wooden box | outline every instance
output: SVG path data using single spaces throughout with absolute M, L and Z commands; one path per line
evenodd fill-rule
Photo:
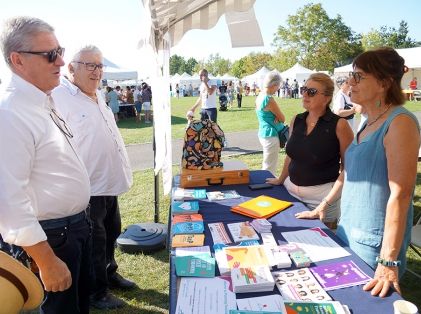
M 244 163 L 238 160 L 231 160 L 229 161 L 223 161 L 224 167 L 207 170 L 194 170 L 186 169 L 182 168 L 180 176 L 180 186 L 184 188 L 188 188 L 202 186 L 228 185 L 243 184 L 249 184 L 249 171 Z

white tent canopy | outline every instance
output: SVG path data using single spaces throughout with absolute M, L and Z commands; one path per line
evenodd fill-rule
M 227 73 L 225 74 L 224 75 L 219 77 L 219 79 L 225 82 L 234 81 L 232 82 L 237 81 L 238 81 L 238 78 L 235 77 Z
M 137 71 L 130 70 L 122 68 L 112 62 L 104 57 L 104 65 L 106 66 L 103 75 L 103 79 L 108 80 L 116 80 L 120 81 L 127 80 L 136 80 L 138 79 L 138 75 Z
M 264 79 L 267 73 L 271 71 L 270 70 L 264 66 L 256 72 L 243 78 L 242 81 L 246 83 L 251 87 L 254 82 L 260 88 L 262 88 L 263 82 Z
M 172 175 L 171 136 L 171 111 L 168 87 L 170 83 L 169 74 L 169 49 L 176 44 L 189 29 L 209 29 L 216 25 L 217 21 L 222 15 L 226 13 L 226 20 L 229 30 L 233 47 L 259 46 L 263 45 L 263 41 L 253 8 L 255 0 L 189 0 L 179 1 L 157 0 L 142 0 L 145 11 L 142 26 L 142 37 L 138 44 L 142 51 L 142 60 L 146 63 L 145 71 L 147 76 L 151 78 L 151 84 L 154 90 L 154 133 L 156 145 L 155 158 L 155 174 L 162 169 L 163 175 L 164 193 L 167 194 L 171 191 Z
M 305 67 L 298 63 L 295 64 L 295 65 L 285 71 L 280 73 L 283 80 L 284 82 L 288 78 L 290 82 L 296 79 L 299 83 L 301 85 L 303 81 L 308 79 L 308 78 L 312 73 L 316 72 Z
M 408 88 L 409 84 L 413 77 L 417 77 L 417 78 L 421 77 L 421 47 L 417 47 L 413 48 L 408 48 L 396 49 L 399 55 L 405 60 L 405 64 L 410 70 L 406 73 L 405 73 L 402 79 L 402 88 Z M 353 70 L 352 63 L 347 65 L 340 67 L 334 69 L 334 76 L 337 77 L 343 75 L 348 75 L 349 72 Z

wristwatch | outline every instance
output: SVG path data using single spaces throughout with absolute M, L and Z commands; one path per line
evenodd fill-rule
M 401 265 L 401 261 L 400 260 L 394 261 L 389 261 L 385 260 L 379 256 L 376 257 L 376 262 L 384 266 L 391 267 L 397 267 Z

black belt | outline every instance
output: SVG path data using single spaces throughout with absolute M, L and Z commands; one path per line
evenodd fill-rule
M 81 221 L 86 220 L 88 219 L 88 215 L 86 211 L 84 209 L 83 211 L 79 213 L 74 215 L 61 218 L 51 219 L 39 221 L 40 224 L 43 229 L 43 230 L 47 230 L 61 228 L 77 223 Z

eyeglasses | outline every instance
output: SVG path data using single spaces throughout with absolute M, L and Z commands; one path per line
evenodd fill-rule
M 350 73 L 349 71 L 349 77 L 354 79 L 355 83 L 360 83 L 361 79 L 364 79 L 363 75 L 359 72 L 355 72 L 351 71 Z
M 63 118 L 62 119 L 54 108 L 51 108 L 50 116 L 56 125 L 64 135 L 70 138 L 73 138 L 73 135 L 70 129 L 67 125 Z
M 19 53 L 23 53 L 30 54 L 39 55 L 43 56 L 47 58 L 49 63 L 54 63 L 57 59 L 58 56 L 63 57 L 65 52 L 65 48 L 61 47 L 57 47 L 59 48 L 46 52 L 27 51 L 16 51 Z
M 73 63 L 84 64 L 87 71 L 91 71 L 92 72 L 96 70 L 97 68 L 101 71 L 103 71 L 105 65 L 100 63 L 100 64 L 86 62 L 78 61 L 72 61 Z
M 315 88 L 307 88 L 305 85 L 302 89 L 302 94 L 304 95 L 306 92 L 309 97 L 314 97 L 319 91 Z M 321 93 L 321 94 L 325 95 L 322 93 Z

